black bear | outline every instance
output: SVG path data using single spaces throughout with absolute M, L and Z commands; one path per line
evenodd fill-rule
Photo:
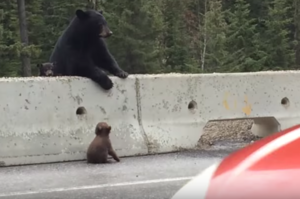
M 113 157 L 117 162 L 120 162 L 120 160 L 113 148 L 110 140 L 109 135 L 111 131 L 111 126 L 104 122 L 100 122 L 96 125 L 95 132 L 96 136 L 89 146 L 87 152 L 87 162 L 90 163 L 96 164 L 103 163 L 109 163 L 111 162 L 107 160 L 108 156 L 109 155 Z
M 58 40 L 52 53 L 50 58 L 50 62 L 55 62 L 57 66 L 54 73 L 66 76 L 80 76 L 89 78 L 100 85 L 103 89 L 108 90 L 113 87 L 113 83 L 109 77 L 101 70 L 104 69 L 116 76 L 124 79 L 128 77 L 128 73 L 122 70 L 114 58 L 109 51 L 105 43 L 103 38 L 106 38 L 112 35 L 112 31 L 109 28 L 102 11 L 89 10 L 85 11 L 78 9 L 75 16 Z
M 37 64 L 37 68 L 39 69 L 39 76 L 55 76 L 54 70 L 55 66 L 55 63 L 47 62 L 45 63 L 41 63 Z

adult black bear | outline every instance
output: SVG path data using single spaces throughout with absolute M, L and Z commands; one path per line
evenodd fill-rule
M 58 40 L 50 58 L 50 62 L 56 63 L 55 71 L 54 72 L 63 76 L 80 76 L 89 78 L 100 85 L 103 89 L 108 90 L 112 88 L 113 84 L 110 78 L 101 70 L 103 69 L 120 78 L 128 78 L 128 73 L 122 70 L 114 58 L 109 51 L 103 39 L 112 35 L 112 34 L 103 15 L 102 11 L 89 10 L 85 11 L 78 9 L 75 16 Z

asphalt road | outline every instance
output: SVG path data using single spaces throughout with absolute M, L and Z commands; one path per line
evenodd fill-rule
M 120 163 L 116 163 L 97 165 L 91 165 L 84 162 L 75 162 L 37 165 L 0 168 L 0 199 L 22 199 L 105 199 L 170 199 L 176 191 L 180 189 L 186 182 L 210 165 L 218 161 L 231 151 L 212 151 L 208 152 L 198 151 L 181 152 L 177 153 L 147 156 L 122 158 Z

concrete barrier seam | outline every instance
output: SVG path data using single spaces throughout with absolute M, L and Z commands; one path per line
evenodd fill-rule
M 151 150 L 149 149 L 151 149 L 149 140 L 146 133 L 145 132 L 143 125 L 142 118 L 141 104 L 140 87 L 140 82 L 138 78 L 135 78 L 135 86 L 136 94 L 137 110 L 137 117 L 139 126 L 141 130 L 141 134 L 144 139 L 144 141 L 147 147 L 148 153 L 149 154 Z

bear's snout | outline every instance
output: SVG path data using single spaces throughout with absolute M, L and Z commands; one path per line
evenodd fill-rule
M 102 30 L 100 34 L 101 37 L 105 38 L 110 37 L 113 33 L 107 26 L 103 26 Z
M 53 71 L 51 70 L 47 70 L 45 74 L 47 76 L 52 76 L 53 75 Z

